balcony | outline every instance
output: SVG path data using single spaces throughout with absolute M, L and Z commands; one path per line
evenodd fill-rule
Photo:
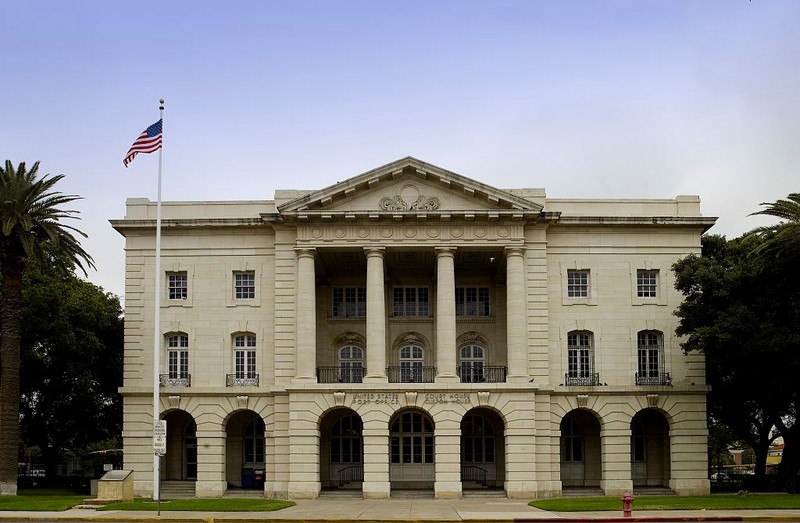
M 226 387 L 259 387 L 259 374 L 226 374 Z
M 507 371 L 507 367 L 503 366 L 463 366 L 456 369 L 457 373 L 460 378 L 461 383 L 502 383 L 506 382 Z
M 654 386 L 672 386 L 672 379 L 669 373 L 649 373 L 645 374 L 639 373 L 635 373 L 635 385 Z
M 324 367 L 317 367 L 317 383 L 362 383 L 364 371 L 363 367 L 351 367 L 328 366 Z
M 183 387 L 191 387 L 191 375 L 187 373 L 188 374 L 159 374 L 159 383 L 161 387 L 168 387 L 172 388 Z
M 436 367 L 431 366 L 413 367 L 391 366 L 387 368 L 387 374 L 389 383 L 433 383 L 436 372 Z
M 564 386 L 597 386 L 601 385 L 599 373 L 591 373 L 585 376 L 571 376 L 568 372 L 565 376 Z

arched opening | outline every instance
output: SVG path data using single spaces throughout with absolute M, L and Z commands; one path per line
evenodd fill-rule
M 669 424 L 662 413 L 654 409 L 644 409 L 635 415 L 631 423 L 631 458 L 632 478 L 634 487 L 668 487 L 671 473 L 670 469 Z
M 392 489 L 433 489 L 435 477 L 434 426 L 433 421 L 425 412 L 415 409 L 399 411 L 393 417 L 390 423 L 390 480 Z
M 588 410 L 573 410 L 565 415 L 560 426 L 560 468 L 562 488 L 579 488 L 592 487 L 599 488 L 602 477 L 600 429 L 600 424 L 596 417 Z
M 361 490 L 363 482 L 363 442 L 362 433 L 363 427 L 361 417 L 354 411 L 345 407 L 328 412 L 320 421 L 320 481 L 322 489 L 350 489 Z
M 228 420 L 225 427 L 226 433 L 226 481 L 230 487 L 246 489 L 263 490 L 266 472 L 265 467 L 265 424 L 261 416 L 251 410 L 243 410 L 234 413 Z
M 461 421 L 461 472 L 462 490 L 489 488 L 503 488 L 505 477 L 505 456 L 504 423 L 498 414 L 490 409 L 477 408 L 469 411 Z
M 193 481 L 197 479 L 197 449 L 196 426 L 194 418 L 184 410 L 175 410 L 162 417 L 167 423 L 167 449 L 161 469 L 161 479 L 168 480 L 189 480 Z

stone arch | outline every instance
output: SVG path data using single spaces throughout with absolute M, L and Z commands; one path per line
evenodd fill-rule
M 669 487 L 671 475 L 670 460 L 670 421 L 662 410 L 655 408 L 645 408 L 636 413 L 631 420 L 631 458 L 632 478 L 634 487 Z
M 358 412 L 348 407 L 335 407 L 324 412 L 319 419 L 319 432 L 320 436 L 319 457 L 320 484 L 323 489 L 360 489 L 363 483 L 363 421 Z
M 422 409 L 415 407 L 398 409 L 389 421 L 389 477 L 392 490 L 415 489 L 432 489 L 435 481 L 435 457 L 434 434 L 435 428 L 433 417 Z
M 602 479 L 601 420 L 594 411 L 584 408 L 579 408 L 567 412 L 562 418 L 559 426 L 560 468 L 562 486 L 566 488 L 575 487 L 600 487 Z
M 505 434 L 506 424 L 501 414 L 496 410 L 489 407 L 479 406 L 468 410 L 461 419 L 460 428 L 461 477 L 462 489 L 479 488 L 487 487 L 502 488 L 506 480 L 505 445 Z
M 266 424 L 262 416 L 253 410 L 245 409 L 239 409 L 231 412 L 224 418 L 224 429 L 226 434 L 225 455 L 225 476 L 227 484 L 236 487 L 247 489 L 263 489 L 266 473 Z
M 167 451 L 161 469 L 161 480 L 184 480 L 195 481 L 197 477 L 197 449 L 196 422 L 195 417 L 185 410 L 175 408 L 168 410 L 162 414 L 161 418 L 167 422 Z

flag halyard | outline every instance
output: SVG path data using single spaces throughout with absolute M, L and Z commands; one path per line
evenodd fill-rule
M 138 153 L 152 153 L 160 149 L 162 145 L 162 118 L 155 123 L 146 128 L 136 139 L 127 153 L 123 161 L 125 168 L 135 158 Z

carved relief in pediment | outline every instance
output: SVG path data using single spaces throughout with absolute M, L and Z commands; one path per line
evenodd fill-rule
M 437 210 L 440 206 L 440 201 L 436 196 L 431 197 L 423 195 L 418 187 L 413 184 L 407 184 L 400 189 L 399 193 L 392 197 L 384 197 L 379 200 L 379 209 L 391 211 Z

